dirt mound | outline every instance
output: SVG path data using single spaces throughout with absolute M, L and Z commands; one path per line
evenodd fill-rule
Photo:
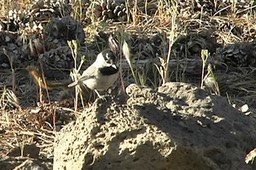
M 149 88 L 137 86 L 133 84 L 127 87 L 126 91 L 129 96 L 129 98 L 125 104 L 119 104 L 115 99 L 98 100 L 80 116 L 73 122 L 64 127 L 61 132 L 57 135 L 54 154 L 54 169 L 121 169 L 155 169 L 176 169 L 205 169 L 256 169 L 255 165 L 247 165 L 244 160 L 247 153 L 255 147 L 256 143 L 256 122 L 254 118 L 245 115 L 234 108 L 227 102 L 225 98 L 211 95 L 205 91 L 189 84 L 181 83 L 169 83 L 160 87 L 155 91 Z

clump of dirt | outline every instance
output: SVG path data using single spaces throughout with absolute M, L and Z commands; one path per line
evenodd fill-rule
M 211 95 L 209 93 L 190 84 L 182 83 L 167 83 L 155 90 L 133 84 L 127 87 L 126 91 L 129 97 L 126 103 L 121 104 L 116 100 L 108 98 L 106 99 L 99 99 L 89 108 L 84 110 L 83 114 L 78 117 L 75 121 L 66 126 L 57 134 L 54 149 L 54 170 L 61 169 L 121 169 L 161 169 L 215 169 L 254 169 L 256 165 L 247 165 L 244 160 L 246 153 L 253 149 L 256 143 L 255 127 L 256 121 L 253 117 L 247 116 L 237 110 L 230 105 L 225 98 Z

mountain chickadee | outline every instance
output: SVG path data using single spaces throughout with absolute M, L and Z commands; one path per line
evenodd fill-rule
M 78 79 L 79 80 L 68 85 L 68 87 L 72 87 L 75 86 L 81 82 L 85 85 L 90 89 L 93 90 L 100 96 L 98 92 L 96 91 L 104 91 L 111 87 L 117 79 L 118 77 L 118 73 L 119 69 L 116 64 L 115 66 L 116 57 L 114 53 L 110 50 L 105 50 L 98 54 L 96 59 L 94 63 L 87 68 L 82 74 L 82 76 Z

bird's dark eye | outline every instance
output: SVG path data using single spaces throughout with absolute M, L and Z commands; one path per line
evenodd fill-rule
M 103 56 L 106 62 L 111 64 L 115 62 L 115 55 L 112 53 L 114 52 L 108 51 L 104 53 L 103 52 Z

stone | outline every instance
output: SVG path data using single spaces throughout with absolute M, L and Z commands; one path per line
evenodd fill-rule
M 186 169 L 193 170 L 221 170 L 226 169 L 233 170 L 238 169 L 251 170 L 256 168 L 255 164 L 245 164 L 245 157 L 248 152 L 255 148 L 256 144 L 256 123 L 255 119 L 249 115 L 247 116 L 231 106 L 224 97 L 215 96 L 193 85 L 184 83 L 175 82 L 165 84 L 156 90 L 150 88 L 133 85 L 128 86 L 126 90 L 129 96 L 128 101 L 124 104 L 119 104 L 115 99 L 109 100 L 98 100 L 89 108 L 85 109 L 83 113 L 74 121 L 65 126 L 56 136 L 54 150 L 54 170 L 71 169 L 82 170 L 86 169 L 99 170 L 131 170 L 182 170 Z

